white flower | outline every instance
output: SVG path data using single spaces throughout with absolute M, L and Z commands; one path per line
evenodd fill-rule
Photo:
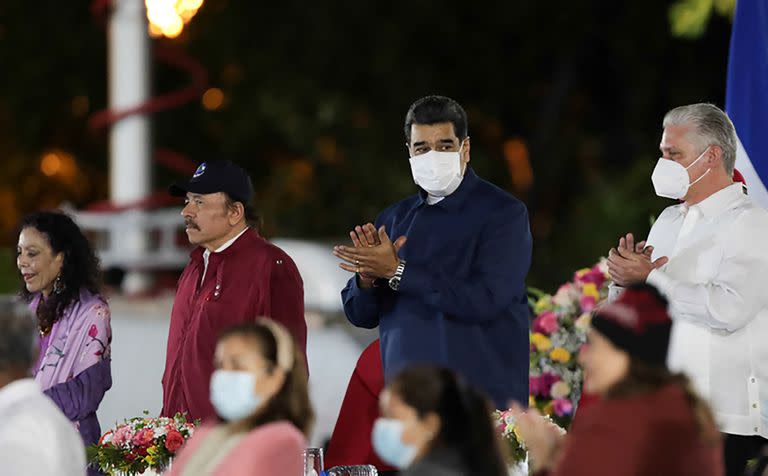
M 570 385 L 564 381 L 559 381 L 552 386 L 551 390 L 551 394 L 553 398 L 564 398 L 570 395 L 571 391 Z

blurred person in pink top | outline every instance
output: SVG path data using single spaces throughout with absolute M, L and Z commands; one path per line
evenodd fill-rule
M 227 330 L 218 340 L 214 358 L 216 370 L 212 376 L 210 390 L 211 401 L 219 420 L 205 423 L 178 454 L 166 475 L 175 476 L 195 476 L 199 475 L 226 476 L 246 475 L 251 476 L 298 475 L 303 471 L 302 453 L 315 416 L 308 397 L 307 372 L 303 356 L 292 337 L 282 325 L 268 319 L 261 319 L 254 323 L 244 324 Z

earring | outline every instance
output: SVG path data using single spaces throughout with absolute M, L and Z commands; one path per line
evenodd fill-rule
M 62 281 L 61 280 L 61 275 L 57 276 L 53 284 L 53 293 L 58 295 L 62 293 L 64 290 L 64 285 Z

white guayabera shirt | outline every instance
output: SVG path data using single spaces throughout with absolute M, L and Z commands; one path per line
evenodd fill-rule
M 698 392 L 711 403 L 721 431 L 731 434 L 768 436 L 768 212 L 753 203 L 743 192 L 741 184 L 733 184 L 690 207 L 683 204 L 669 207 L 663 211 L 650 231 L 647 243 L 654 247 L 652 260 L 667 256 L 670 261 L 663 267 L 651 272 L 646 282 L 657 287 L 670 300 L 670 313 L 674 321 L 669 352 L 668 363 L 671 369 L 685 372 L 692 380 Z
M 43 394 L 37 382 L 32 379 L 23 379 L 11 383 L 0 389 L 0 473 L 4 476 L 28 476 L 37 475 L 82 476 L 86 474 L 85 450 L 83 441 L 74 426 L 51 400 Z

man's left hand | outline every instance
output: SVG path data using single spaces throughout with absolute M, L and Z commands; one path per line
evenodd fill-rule
M 338 264 L 342 269 L 354 273 L 363 274 L 376 278 L 391 278 L 395 273 L 400 261 L 397 255 L 398 251 L 406 242 L 406 236 L 399 237 L 393 244 L 385 230 L 385 226 L 381 226 L 378 231 L 380 244 L 368 247 L 335 246 L 332 254 L 346 262 Z
M 652 262 L 648 255 L 634 251 L 621 253 L 616 248 L 612 248 L 609 253 L 608 260 L 608 268 L 610 273 L 616 284 L 626 287 L 638 283 L 644 283 L 652 270 L 659 268 L 668 262 L 668 257 L 662 257 Z

